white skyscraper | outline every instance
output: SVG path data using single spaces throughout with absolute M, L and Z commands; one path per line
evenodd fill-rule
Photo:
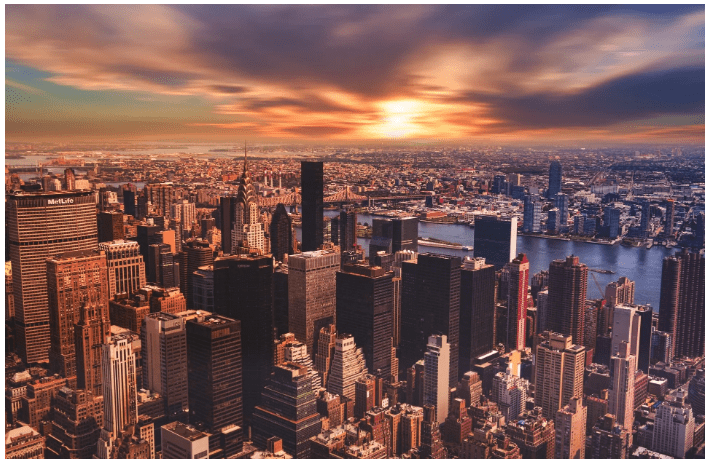
M 428 338 L 427 351 L 424 358 L 425 369 L 424 378 L 424 405 L 434 405 L 436 408 L 436 422 L 444 422 L 448 416 L 449 392 L 450 345 L 447 341 L 447 335 L 433 335 Z
M 332 360 L 330 372 L 327 385 L 327 390 L 331 393 L 346 397 L 353 401 L 355 400 L 355 383 L 360 377 L 364 376 L 369 372 L 365 365 L 365 359 L 361 348 L 357 349 L 353 336 L 348 334 L 338 335 L 335 344 L 335 352 Z
M 635 355 L 631 355 L 629 345 L 626 341 L 622 341 L 619 346 L 619 352 L 611 357 L 611 365 L 612 387 L 609 391 L 609 413 L 615 415 L 618 423 L 626 428 L 630 431 L 633 425 L 634 397 L 636 366 L 637 359 Z
M 691 406 L 685 402 L 686 395 L 682 390 L 678 390 L 674 400 L 666 400 L 657 408 L 654 429 L 652 450 L 664 454 L 678 458 L 684 458 L 686 453 L 692 448 L 695 429 L 695 422 Z
M 620 342 L 625 342 L 629 343 L 629 354 L 638 357 L 640 336 L 640 324 L 641 320 L 638 311 L 637 306 L 623 304 L 619 304 L 614 307 L 612 331 L 612 343 L 611 356 L 616 355 L 619 351 Z
M 530 383 L 527 380 L 511 374 L 499 372 L 494 376 L 492 388 L 492 400 L 498 404 L 499 411 L 505 416 L 507 421 L 516 419 L 519 414 L 526 409 L 526 403 L 529 392 Z
M 130 335 L 118 335 L 112 337 L 109 343 L 103 345 L 102 352 L 102 362 L 104 409 L 104 425 L 97 446 L 97 456 L 102 459 L 110 459 L 113 454 L 114 442 L 121 432 L 128 427 L 137 423 L 137 398 L 135 356 L 132 351 L 132 339 Z

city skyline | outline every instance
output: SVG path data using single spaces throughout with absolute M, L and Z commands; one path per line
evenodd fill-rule
M 262 142 L 440 142 L 456 140 L 503 143 L 666 143 L 675 142 L 704 144 L 704 5 L 673 6 L 426 6 L 318 6 L 199 6 L 15 5 L 6 7 L 6 140 L 23 142 L 45 140 L 185 140 L 216 141 L 239 139 Z

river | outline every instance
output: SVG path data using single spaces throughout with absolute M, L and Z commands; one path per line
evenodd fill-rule
M 657 311 L 659 307 L 660 287 L 663 258 L 678 250 L 669 250 L 661 246 L 655 246 L 651 249 L 627 247 L 620 245 L 603 245 L 572 241 L 566 241 L 525 236 L 519 236 L 517 240 L 517 252 L 526 254 L 529 260 L 531 275 L 542 270 L 548 270 L 551 260 L 562 259 L 573 254 L 579 257 L 580 261 L 592 268 L 612 270 L 616 274 L 603 274 L 590 272 L 588 283 L 588 298 L 601 298 L 599 290 L 593 280 L 592 273 L 596 278 L 601 288 L 605 290 L 607 284 L 624 275 L 636 283 L 635 302 L 639 304 L 650 304 Z M 419 237 L 431 237 L 472 246 L 474 239 L 474 229 L 462 224 L 445 224 L 419 223 Z M 472 256 L 473 252 L 450 249 L 420 246 L 418 251 L 459 256 Z M 357 215 L 358 222 L 372 224 L 373 215 Z M 359 238 L 358 241 L 368 256 L 370 239 Z M 325 211 L 325 216 L 332 217 L 338 215 L 338 211 Z M 301 228 L 297 228 L 297 237 L 301 242 Z

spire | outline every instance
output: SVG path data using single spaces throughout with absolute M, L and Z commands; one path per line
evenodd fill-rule
M 246 173 L 247 169 L 247 141 L 244 141 L 244 165 L 243 170 L 244 174 Z

